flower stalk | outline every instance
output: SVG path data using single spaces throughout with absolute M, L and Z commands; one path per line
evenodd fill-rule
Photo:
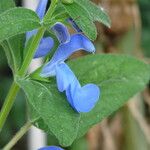
M 27 122 L 16 134 L 10 141 L 3 149 L 4 150 L 8 150 L 12 149 L 12 148 L 22 137 L 30 128 L 32 124 L 31 122 Z

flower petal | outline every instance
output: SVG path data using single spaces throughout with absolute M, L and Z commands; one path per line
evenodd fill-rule
M 72 18 L 68 18 L 67 20 L 77 32 L 82 32 L 82 31 L 76 23 Z
M 60 45 L 56 51 L 53 57 L 50 62 L 45 65 L 41 73 L 41 76 L 44 77 L 54 76 L 56 74 L 55 69 L 56 64 L 62 62 L 63 62 L 71 55 L 75 52 L 82 49 L 88 52 L 95 52 L 95 48 L 93 44 L 88 38 L 81 34 L 75 34 L 71 36 L 71 38 L 69 42 L 64 44 L 60 44 Z
M 63 149 L 57 146 L 46 146 L 48 147 L 44 147 L 37 150 L 63 150 Z
M 71 83 L 66 91 L 66 93 L 67 99 L 70 104 L 74 109 L 75 111 L 76 109 L 74 106 L 73 99 L 74 101 L 73 96 L 76 92 L 76 90 L 80 89 L 81 87 L 81 86 L 78 80 L 77 79 L 75 80 Z
M 54 44 L 54 40 L 50 37 L 45 37 L 47 38 L 42 38 L 40 42 L 39 46 L 34 56 L 34 58 L 37 58 L 42 57 L 48 54 L 52 48 Z
M 61 93 L 62 92 L 68 88 L 69 86 L 73 81 L 73 79 L 74 81 L 76 77 L 75 76 L 67 64 L 63 63 L 59 64 L 56 66 L 56 77 L 58 89 Z
M 100 95 L 100 90 L 98 86 L 94 84 L 88 84 L 79 89 L 75 89 L 77 90 L 74 92 L 75 91 L 70 91 L 75 93 L 72 93 L 71 93 L 73 100 L 73 105 L 76 110 L 80 113 L 81 112 L 88 112 L 92 110 L 96 104 L 96 103 L 99 99 Z
M 66 26 L 63 24 L 59 22 L 55 23 L 57 24 L 53 24 L 55 25 L 51 28 L 52 30 L 56 35 L 60 43 L 66 43 L 70 41 L 70 34 Z
M 93 84 L 88 84 L 82 87 L 81 86 L 78 80 L 72 71 L 67 64 L 63 63 L 57 65 L 56 69 L 56 73 L 57 85 L 60 92 L 64 92 L 62 91 L 66 90 L 66 93 L 67 99 L 70 104 L 76 111 L 80 113 L 81 112 L 88 112 L 92 110 L 96 103 L 99 99 L 100 93 L 99 87 L 97 85 Z
M 40 0 L 36 10 L 36 12 L 40 19 L 42 20 L 45 14 L 46 10 L 46 5 L 47 7 L 48 0 Z
M 26 44 L 30 38 L 36 34 L 38 30 L 37 29 L 27 32 L 26 33 Z

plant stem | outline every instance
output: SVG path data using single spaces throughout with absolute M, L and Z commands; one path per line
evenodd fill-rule
M 58 2 L 58 0 L 51 0 L 51 4 L 50 7 L 47 12 L 43 20 L 45 23 L 48 19 L 49 21 L 52 16 Z
M 1 111 L 0 116 L 0 133 L 2 129 L 8 115 L 12 107 L 18 92 L 20 88 L 19 87 L 17 84 L 18 83 L 13 82 L 13 83 L 6 98 Z M 42 38 L 45 31 L 45 27 L 44 29 L 43 27 L 39 29 L 37 34 L 35 36 L 31 44 L 31 45 L 28 50 L 27 54 L 25 58 L 22 66 L 18 74 L 19 74 L 20 77 L 24 77 L 25 76 L 29 65 L 31 61 L 38 46 L 41 39 Z
M 36 35 L 35 35 L 29 48 L 25 58 L 23 62 L 22 66 L 17 75 L 20 77 L 24 77 L 25 76 L 32 59 L 33 59 L 33 57 L 35 53 L 36 49 L 37 49 L 41 39 L 42 39 L 43 36 L 46 29 L 44 28 L 46 27 L 41 27 L 38 31 Z M 18 92 L 20 88 L 19 87 L 17 84 L 18 83 L 13 82 L 13 83 L 6 98 L 1 111 L 0 114 L 0 133 L 3 127 L 7 117 L 12 107 Z M 47 13 L 44 19 L 46 18 L 50 19 L 51 18 L 54 11 L 57 3 L 59 1 L 57 0 L 52 0 L 52 2 L 50 8 L 49 8 Z
M 42 38 L 45 31 L 45 28 L 43 27 L 41 27 L 38 31 L 32 42 L 30 47 L 29 48 L 25 58 L 22 66 L 21 69 L 20 69 L 18 74 L 20 77 L 24 77 L 26 74 L 28 68 L 31 62 L 31 60 L 32 60 L 35 53 L 36 48 L 37 49 L 41 39 Z
M 7 96 L 2 108 L 1 112 L 0 113 L 0 131 L 1 131 L 7 117 L 11 109 L 14 102 L 14 100 L 16 97 L 17 93 L 19 90 L 19 86 L 14 82 L 13 82 Z
M 10 141 L 3 149 L 4 150 L 10 150 L 22 137 L 30 128 L 32 124 L 31 122 L 27 122 L 16 134 Z

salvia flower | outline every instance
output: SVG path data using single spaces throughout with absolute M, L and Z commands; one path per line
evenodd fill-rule
M 56 68 L 56 76 L 58 88 L 60 92 L 66 91 L 66 94 L 68 101 L 73 108 L 78 112 L 88 112 L 93 109 L 95 105 L 99 98 L 100 92 L 99 88 L 97 85 L 93 84 L 86 84 L 86 85 L 82 87 L 79 82 L 78 80 L 67 64 L 63 63 L 60 63 Z
M 70 35 L 68 30 L 65 25 L 59 22 L 58 22 L 55 24 L 54 25 L 51 29 L 53 31 L 57 37 L 60 43 L 66 43 L 70 41 Z
M 79 33 L 71 35 L 70 34 L 66 26 L 59 22 L 57 22 L 52 28 L 52 30 L 56 35 L 60 43 L 60 44 L 57 49 L 54 55 L 50 61 L 46 64 L 42 71 L 41 76 L 44 77 L 48 77 L 56 75 L 56 65 L 60 63 L 60 62 L 64 62 L 70 56 L 75 52 L 81 50 L 81 49 L 86 51 L 89 52 L 93 53 L 95 52 L 95 48 L 92 42 L 85 36 Z
M 95 48 L 92 42 L 85 36 L 79 33 L 71 35 L 69 34 L 68 30 L 63 24 L 58 22 L 52 28 L 53 31 L 56 35 L 60 43 L 54 55 L 50 61 L 43 67 L 41 74 L 42 77 L 45 77 L 56 76 L 58 89 L 61 92 L 66 92 L 67 99 L 70 104 L 75 111 L 80 112 L 89 112 L 95 105 L 98 100 L 100 95 L 100 91 L 98 86 L 94 84 L 88 84 L 82 87 L 81 86 L 78 80 L 67 64 L 66 65 L 65 60 L 75 52 L 81 50 L 81 49 L 85 51 L 93 53 L 94 51 L 95 53 Z
M 44 147 L 37 150 L 63 150 L 63 149 L 57 146 L 46 146 L 48 147 Z
M 34 58 L 37 58 L 42 57 L 48 54 L 53 47 L 54 45 L 54 40 L 50 37 L 44 37 L 46 38 L 42 38 L 40 42 L 39 47 L 38 47 L 34 56 Z M 41 22 L 44 16 L 46 11 L 46 7 L 48 2 L 48 0 L 40 0 L 37 8 L 36 11 L 37 14 L 41 20 Z M 31 38 L 37 33 L 37 30 L 32 30 L 34 31 L 30 31 L 26 33 L 26 44 L 30 39 Z

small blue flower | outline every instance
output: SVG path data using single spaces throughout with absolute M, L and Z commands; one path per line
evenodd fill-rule
M 48 54 L 53 47 L 54 43 L 54 40 L 50 37 L 45 37 L 47 38 L 42 38 L 40 42 L 39 47 L 38 47 L 34 56 L 34 58 L 37 58 L 42 57 Z M 44 16 L 46 11 L 46 7 L 48 2 L 48 0 L 40 0 L 40 1 L 36 10 L 37 15 L 38 15 L 41 20 L 41 22 Z M 32 30 L 34 31 L 30 31 L 26 33 L 26 44 L 30 38 L 34 36 L 37 32 L 37 30 Z
M 100 95 L 100 91 L 98 86 L 94 84 L 88 84 L 82 87 L 81 86 L 78 80 L 67 64 L 66 65 L 64 61 L 71 55 L 75 52 L 82 49 L 88 52 L 95 52 L 95 48 L 92 42 L 85 36 L 79 33 L 78 34 L 74 34 L 70 36 L 69 32 L 68 32 L 66 27 L 61 23 L 56 23 L 53 28 L 53 30 L 57 30 L 55 32 L 57 37 L 60 42 L 60 44 L 54 55 L 50 61 L 43 67 L 41 74 L 42 77 L 48 77 L 57 75 L 56 76 L 57 84 L 59 92 L 66 92 L 67 99 L 70 104 L 74 110 L 75 109 L 78 112 L 88 112 L 92 110 L 99 99 Z
M 66 43 L 61 43 L 55 53 L 50 62 L 47 63 L 44 67 L 41 73 L 42 78 L 43 77 L 47 77 L 56 75 L 56 65 L 61 62 L 63 62 L 70 56 L 75 52 L 80 50 L 84 50 L 88 52 L 94 53 L 95 52 L 95 48 L 93 44 L 88 38 L 81 34 L 73 34 L 72 36 L 71 34 L 70 41 Z
M 60 92 L 66 91 L 66 93 L 67 99 L 70 104 L 76 111 L 80 113 L 81 112 L 88 112 L 92 110 L 99 99 L 100 95 L 100 90 L 98 86 L 94 84 L 87 84 L 84 86 L 82 88 L 79 82 L 76 77 L 67 64 L 63 63 L 61 63 L 57 65 L 56 70 L 56 76 L 58 88 Z
M 48 147 L 44 147 L 37 150 L 64 150 L 62 148 L 55 146 L 46 146 Z
M 60 43 L 66 43 L 70 41 L 70 34 L 66 26 L 63 24 L 59 22 L 55 23 L 51 29 L 55 34 L 57 37 Z

